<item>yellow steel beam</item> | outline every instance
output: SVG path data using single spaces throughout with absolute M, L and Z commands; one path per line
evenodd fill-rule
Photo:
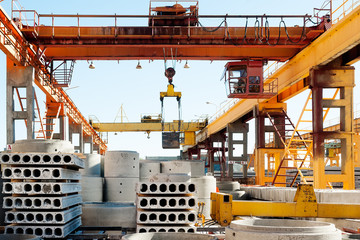
M 211 193 L 211 217 L 223 226 L 229 225 L 233 218 L 233 216 L 248 216 L 271 217 L 304 217 L 327 218 L 352 218 L 356 219 L 360 218 L 360 204 L 340 204 L 317 203 L 315 193 L 312 185 L 299 185 L 295 197 L 294 202 L 279 202 L 257 201 L 233 201 L 231 195 L 219 193 Z
M 179 124 L 178 120 L 173 122 L 169 122 L 162 124 L 161 122 L 157 123 L 93 123 L 92 125 L 95 130 L 99 132 L 136 132 L 141 131 L 139 132 L 156 131 L 172 131 L 191 132 L 195 132 L 200 130 L 205 127 L 205 123 L 201 122 L 183 122 L 181 121 L 179 130 Z
M 309 71 L 311 67 L 319 65 L 324 65 L 330 62 L 340 56 L 347 51 L 360 43 L 360 31 L 355 31 L 355 29 L 359 29 L 360 23 L 360 6 L 359 6 L 346 16 L 339 22 L 323 34 L 308 46 L 296 55 L 273 74 L 269 79 L 278 79 L 278 83 L 279 95 L 290 88 L 294 84 L 300 80 L 304 79 L 309 75 Z M 252 99 L 248 100 L 243 99 L 236 104 L 220 117 L 208 125 L 202 132 L 206 132 L 206 137 L 207 137 L 226 128 L 227 124 L 235 121 L 252 110 L 254 106 L 260 102 L 264 102 L 268 100 L 256 100 Z M 297 93 L 296 92 L 292 92 L 283 95 L 280 100 L 285 100 Z M 298 93 L 308 86 L 303 86 L 303 88 L 297 90 Z M 201 141 L 205 138 L 196 138 Z

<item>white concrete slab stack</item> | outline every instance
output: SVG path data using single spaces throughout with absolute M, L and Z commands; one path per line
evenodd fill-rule
M 2 192 L 7 195 L 4 199 L 2 208 L 7 210 L 5 217 L 5 223 L 10 224 L 5 227 L 6 234 L 32 234 L 44 238 L 63 238 L 81 225 L 81 205 L 82 199 L 80 193 L 81 189 L 79 169 L 84 167 L 84 161 L 72 153 L 75 151 L 69 142 L 56 140 L 23 140 L 14 144 L 11 152 L 4 152 L 0 153 L 0 161 L 2 165 L 2 179 L 5 181 L 2 188 Z
M 104 166 L 105 187 L 104 196 L 104 200 L 108 202 L 135 202 L 136 198 L 135 186 L 139 181 L 139 154 L 134 151 L 107 151 L 105 155 Z
M 138 196 L 137 199 L 137 232 L 195 232 L 195 228 L 194 225 L 197 219 L 197 213 L 195 209 L 197 201 L 194 195 L 196 192 L 195 184 L 188 182 L 140 182 L 137 186 L 136 191 Z

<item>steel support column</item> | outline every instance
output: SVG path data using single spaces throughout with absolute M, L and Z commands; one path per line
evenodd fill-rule
M 254 109 L 255 123 L 255 132 L 256 136 L 255 147 L 256 148 L 255 155 L 255 160 L 254 164 L 255 172 L 255 181 L 257 185 L 266 185 L 272 182 L 275 172 L 279 166 L 284 153 L 284 147 L 280 139 L 273 126 L 265 124 L 266 115 L 264 111 L 271 111 L 271 116 L 275 115 L 274 116 L 274 122 L 282 126 L 285 120 L 281 110 L 286 109 L 286 103 L 261 103 Z M 274 137 L 271 146 L 265 142 L 265 137 L 266 133 L 273 133 Z M 284 131 L 284 126 L 280 127 L 279 131 Z M 281 177 L 283 182 L 287 182 L 286 181 L 285 177 Z
M 312 114 L 313 120 L 313 143 L 314 141 L 313 152 L 314 180 L 314 187 L 317 189 L 325 189 L 328 182 L 342 182 L 344 189 L 355 189 L 354 170 L 354 151 L 353 120 L 353 98 L 354 76 L 354 68 L 349 66 L 333 67 L 328 66 L 326 67 L 315 67 L 310 70 L 311 85 L 313 98 L 312 106 L 313 110 Z M 341 144 L 341 174 L 337 175 L 325 175 L 325 157 L 324 142 L 329 139 L 340 140 Z M 329 131 L 324 131 L 323 122 L 323 108 L 336 108 L 340 109 L 340 130 L 335 132 Z M 323 94 L 325 89 L 331 89 L 334 88 L 340 88 L 340 99 L 331 100 L 325 98 Z
M 7 144 L 11 144 L 15 142 L 15 120 L 25 120 L 26 126 L 26 139 L 35 139 L 34 128 L 34 87 L 35 71 L 33 67 L 28 67 L 18 66 L 7 57 L 7 77 L 6 92 L 7 106 L 6 110 L 7 140 Z M 14 96 L 16 88 L 24 88 L 26 92 L 25 96 L 19 96 L 19 101 L 26 100 L 26 105 L 23 106 L 22 109 L 16 109 L 15 106 Z

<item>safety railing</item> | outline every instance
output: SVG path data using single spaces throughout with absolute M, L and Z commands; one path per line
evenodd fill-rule
M 331 1 L 332 7 L 332 23 L 335 24 L 338 22 L 353 10 L 358 6 L 360 5 L 360 0 L 333 0 Z

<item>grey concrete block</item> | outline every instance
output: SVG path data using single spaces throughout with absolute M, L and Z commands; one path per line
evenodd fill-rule
M 160 169 L 160 161 L 140 161 L 140 178 L 143 179 L 147 179 L 154 175 L 155 175 L 161 172 Z
M 105 178 L 139 178 L 139 153 L 132 151 L 107 151 L 105 155 L 104 168 L 104 174 Z
M 104 195 L 105 201 L 110 202 L 135 202 L 136 198 L 136 186 L 139 180 L 138 178 L 105 178 L 105 188 Z
M 82 176 L 93 177 L 101 177 L 101 155 L 99 154 L 88 154 L 87 153 L 86 158 L 84 161 L 84 165 L 85 163 L 84 169 L 80 169 L 80 172 Z
M 137 225 L 137 233 L 145 233 L 150 232 L 148 233 L 154 232 L 152 233 L 159 232 L 175 232 L 190 233 L 194 233 L 196 232 L 196 228 L 191 226 L 151 226 L 141 225 Z
M 10 208 L 17 209 L 52 209 L 54 210 L 67 208 L 76 205 L 80 204 L 82 201 L 81 195 L 78 194 L 74 195 L 58 197 L 29 197 L 31 196 L 23 197 L 4 197 L 3 208 L 6 209 L 12 209 Z
M 80 183 L 65 183 L 57 182 L 59 183 L 45 182 L 8 182 L 3 184 L 3 193 L 6 194 L 57 194 L 55 195 L 63 194 L 80 192 L 81 191 L 81 187 Z
M 220 192 L 225 191 L 232 191 L 239 190 L 240 188 L 240 184 L 239 182 L 225 181 L 223 182 L 217 182 L 217 187 L 218 187 Z
M 63 166 L 68 166 L 76 168 L 84 168 L 84 161 L 77 156 L 73 154 L 57 154 L 35 153 L 8 153 L 0 152 L 0 158 L 1 164 L 12 165 L 40 165 Z
M 83 226 L 92 227 L 111 227 L 136 228 L 136 208 L 134 204 L 114 203 L 110 203 L 83 203 L 82 207 L 83 211 L 82 218 Z
M 18 140 L 13 144 L 12 145 L 12 152 L 30 152 L 49 153 L 74 153 L 74 147 L 71 142 L 63 140 L 37 139 L 33 139 L 29 140 Z
M 137 199 L 137 204 L 138 208 L 145 209 L 154 209 L 152 210 L 158 209 L 156 210 L 167 209 L 171 210 L 174 209 L 192 209 L 197 207 L 197 198 L 193 196 L 182 196 L 180 197 L 176 196 L 152 197 L 138 196 Z
M 197 213 L 194 211 L 178 211 L 174 210 L 169 212 L 161 211 L 138 211 L 137 214 L 137 223 L 140 224 L 158 224 L 156 225 L 163 224 L 193 224 L 196 222 L 197 218 Z
M 5 227 L 5 233 L 10 234 L 33 234 L 40 237 L 47 238 L 64 238 L 73 231 L 78 228 L 81 224 L 81 217 L 77 217 L 68 223 L 64 225 L 42 225 L 30 226 L 14 225 L 16 224 L 9 225 Z
M 41 212 L 39 211 L 10 211 L 6 212 L 5 221 L 6 223 L 29 224 L 64 224 L 68 222 L 82 213 L 81 206 L 76 206 L 66 210 Z
M 82 187 L 82 189 L 81 194 L 84 202 L 102 202 L 103 200 L 103 195 L 104 179 L 101 177 L 87 177 L 83 176 L 80 182 Z
M 66 180 L 77 180 L 81 179 L 81 175 L 78 171 L 60 168 L 46 167 L 37 168 L 35 167 L 5 167 L 2 169 L 3 175 L 3 179 L 29 179 L 33 180 L 40 179 Z
M 191 178 L 192 177 L 188 174 L 182 173 L 174 173 L 170 174 L 166 173 L 158 173 L 148 178 L 148 182 L 182 182 L 182 183 L 186 182 L 190 182 Z
M 178 160 L 174 161 L 165 161 L 161 162 L 161 172 L 164 173 L 170 174 L 177 173 L 187 174 L 191 176 L 191 165 L 190 161 L 185 161 Z
M 181 183 L 173 182 L 175 183 L 163 182 L 164 183 L 158 182 L 152 182 L 154 183 L 146 182 L 148 183 L 143 182 L 138 184 L 136 190 L 137 193 L 142 194 L 195 194 L 196 192 L 196 188 L 195 184 L 191 183 Z

